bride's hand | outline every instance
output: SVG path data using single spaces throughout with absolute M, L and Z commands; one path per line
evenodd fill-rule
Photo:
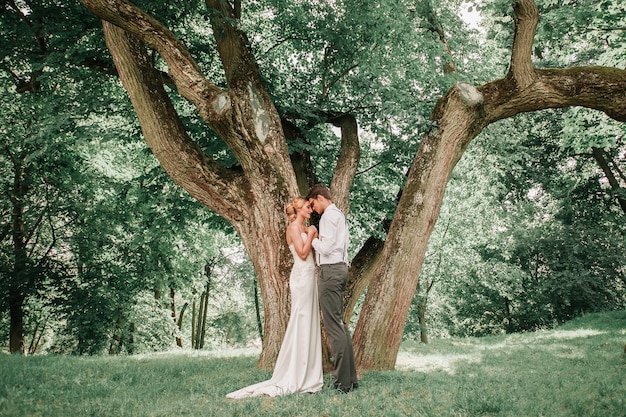
M 310 226 L 306 228 L 306 231 L 308 235 L 312 235 L 311 234 L 315 237 L 316 237 L 318 236 L 318 232 L 316 227 L 314 226 Z

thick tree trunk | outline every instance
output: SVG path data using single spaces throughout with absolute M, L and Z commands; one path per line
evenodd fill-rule
M 15 290 L 11 287 L 12 293 L 9 298 L 10 306 L 10 330 L 9 337 L 10 341 L 9 346 L 10 353 L 17 354 L 25 354 L 24 332 L 23 328 L 24 322 L 24 314 L 23 307 L 24 297 L 19 293 L 19 289 Z
M 471 129 L 475 121 L 475 115 L 463 102 L 458 89 L 454 89 L 437 105 L 442 111 L 438 129 L 424 137 L 414 160 L 383 250 L 370 283 L 353 339 L 358 367 L 368 369 L 394 369 L 407 315 L 415 292 L 429 237 L 437 219 L 446 185 L 453 168 L 470 140 L 477 133 Z

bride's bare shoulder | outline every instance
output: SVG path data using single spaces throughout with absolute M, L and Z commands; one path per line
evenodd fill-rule
M 294 241 L 292 237 L 298 234 L 298 228 L 296 224 L 292 223 L 288 225 L 286 232 L 286 239 L 288 244 L 290 244 Z

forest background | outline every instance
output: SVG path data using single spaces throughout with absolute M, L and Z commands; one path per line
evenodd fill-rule
M 80 2 L 30 1 L 4 1 L 0 23 L 2 59 L 0 63 L 1 129 L 0 341 L 7 352 L 76 354 L 135 353 L 183 348 L 207 349 L 258 344 L 268 335 L 262 288 L 249 242 L 242 242 L 240 229 L 183 190 L 163 168 L 148 145 L 104 41 L 101 21 Z M 400 319 L 403 338 L 427 342 L 429 337 L 499 334 L 549 328 L 584 313 L 626 308 L 626 162 L 625 124 L 600 112 L 581 107 L 566 107 L 516 115 L 488 126 L 470 143 L 452 172 L 428 245 L 406 317 Z M 455 86 L 478 85 L 507 75 L 514 32 L 513 10 L 509 2 L 496 1 L 473 4 L 453 0 L 440 2 L 289 2 L 270 0 L 232 3 L 234 12 L 281 120 L 293 166 L 306 165 L 311 180 L 330 184 L 349 129 L 340 118 L 348 114 L 357 122 L 360 156 L 350 188 L 348 217 L 352 233 L 350 252 L 355 259 L 368 242 L 385 240 L 413 160 L 424 134 L 433 129 L 432 113 L 438 99 Z M 545 1 L 537 1 L 539 17 L 532 59 L 542 67 L 606 66 L 623 70 L 626 60 L 626 13 L 617 1 Z M 219 51 L 210 41 L 215 10 L 202 2 L 149 2 L 135 3 L 170 28 L 186 45 L 206 73 L 221 79 Z M 236 172 L 241 162 L 193 110 L 189 102 L 178 96 L 162 58 L 151 49 L 148 54 L 189 136 L 211 159 Z M 350 322 L 356 327 L 366 291 L 356 295 Z M 467 9 L 480 12 L 480 20 L 470 24 L 461 17 Z M 280 269 L 277 281 L 285 288 L 287 268 Z M 269 201 L 269 208 L 282 216 L 282 205 Z

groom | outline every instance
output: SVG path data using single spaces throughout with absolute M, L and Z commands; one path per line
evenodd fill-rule
M 343 321 L 343 304 L 348 275 L 348 249 L 349 236 L 346 219 L 344 215 L 332 201 L 330 192 L 324 185 L 318 184 L 313 186 L 306 197 L 314 211 L 321 215 L 319 226 L 319 238 L 315 238 L 312 243 L 315 250 L 316 261 L 319 267 L 319 279 L 318 283 L 319 301 L 325 328 L 329 338 L 334 359 L 334 367 L 333 374 L 335 378 L 333 385 L 339 392 L 346 393 L 358 388 L 358 384 L 352 342 L 348 327 Z

